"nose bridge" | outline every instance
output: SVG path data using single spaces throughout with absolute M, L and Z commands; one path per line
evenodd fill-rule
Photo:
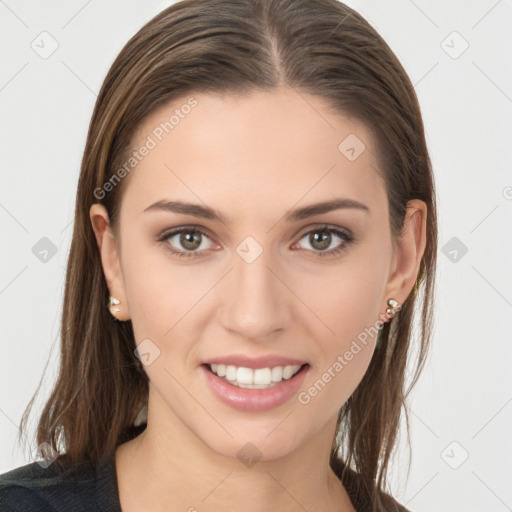
M 274 274 L 271 251 L 255 244 L 253 239 L 240 244 L 234 257 L 234 268 L 230 276 L 227 292 L 223 300 L 222 315 L 222 322 L 224 327 L 229 330 L 238 332 L 243 338 L 262 339 L 270 334 L 275 330 L 283 327 L 287 321 L 286 306 L 287 300 L 284 286 Z

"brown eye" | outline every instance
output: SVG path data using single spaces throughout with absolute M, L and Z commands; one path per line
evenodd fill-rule
M 181 246 L 188 250 L 193 251 L 197 249 L 201 244 L 201 234 L 197 232 L 183 232 L 179 234 L 179 242 Z
M 322 251 L 328 248 L 331 242 L 332 236 L 330 232 L 326 230 L 320 231 L 313 232 L 309 234 L 309 242 L 314 248 Z
M 186 257 L 205 256 L 205 249 L 212 248 L 213 243 L 209 246 L 205 241 L 210 239 L 207 235 L 201 231 L 195 228 L 185 227 L 180 227 L 182 228 L 175 229 L 163 234 L 158 240 L 160 242 L 164 242 L 166 248 L 176 255 Z
M 346 249 L 349 244 L 355 240 L 355 236 L 352 234 L 339 229 L 324 226 L 310 231 L 303 236 L 301 240 L 307 239 L 308 244 L 311 246 L 307 249 L 313 252 L 315 256 L 333 256 Z M 341 241 L 334 248 L 328 249 L 337 239 Z

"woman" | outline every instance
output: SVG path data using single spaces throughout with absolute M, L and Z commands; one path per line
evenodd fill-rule
M 38 422 L 37 441 L 43 460 L 1 475 L 0 500 L 1 510 L 123 510 L 239 510 L 378 511 L 406 510 L 386 492 L 386 476 L 407 394 L 422 370 L 431 334 L 437 234 L 434 184 L 419 105 L 410 80 L 390 48 L 360 15 L 336 0 L 185 0 L 169 7 L 144 26 L 126 45 L 112 66 L 100 91 L 89 129 L 77 191 L 75 221 L 64 295 L 60 376 Z M 412 324 L 420 288 L 423 293 L 419 338 L 412 338 Z M 412 343 L 419 343 L 412 382 L 404 382 Z

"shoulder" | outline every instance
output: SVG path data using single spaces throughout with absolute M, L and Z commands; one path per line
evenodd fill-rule
M 56 458 L 47 468 L 41 461 L 31 463 L 14 469 L 0 475 L 0 511 L 5 512 L 62 512 L 72 510 L 76 512 L 85 512 L 91 510 L 105 510 L 120 511 L 117 490 L 117 482 L 115 478 L 115 467 L 113 459 L 104 457 L 97 465 L 87 461 L 73 466 Z
M 357 473 L 349 467 L 344 465 L 341 459 L 337 459 L 335 467 L 335 471 L 343 484 L 351 500 L 353 505 L 357 512 L 368 512 L 372 510 L 374 505 L 369 492 L 366 488 L 359 473 Z M 378 494 L 382 504 L 382 510 L 386 512 L 413 512 L 402 505 L 390 495 L 382 491 Z

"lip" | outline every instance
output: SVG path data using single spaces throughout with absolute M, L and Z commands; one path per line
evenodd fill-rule
M 302 385 L 309 371 L 309 364 L 303 364 L 302 368 L 291 378 L 280 382 L 266 389 L 257 389 L 241 388 L 233 385 L 215 374 L 208 368 L 207 364 L 203 364 L 200 368 L 207 382 L 208 387 L 219 400 L 232 408 L 244 411 L 265 411 L 279 406 L 285 403 L 293 397 Z M 280 362 L 275 366 L 281 366 Z M 285 360 L 280 357 L 280 361 Z
M 253 369 L 264 368 L 272 368 L 276 366 L 282 366 L 297 365 L 302 366 L 308 362 L 277 355 L 269 355 L 257 357 L 251 357 L 241 354 L 235 354 L 214 358 L 203 362 L 207 365 L 216 364 L 233 365 L 239 367 L 244 367 Z

